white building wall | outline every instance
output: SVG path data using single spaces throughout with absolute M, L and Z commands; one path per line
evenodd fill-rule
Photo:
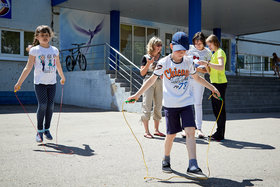
M 27 31 L 34 31 L 38 25 L 50 25 L 51 23 L 51 1 L 49 0 L 12 0 L 12 19 L 8 19 L 0 18 L 0 27 L 2 28 L 6 28 L 22 30 Z
M 79 71 L 73 72 L 65 72 L 66 82 L 64 86 L 63 99 L 63 104 L 75 105 L 83 107 L 96 108 L 108 110 L 112 110 L 121 111 L 123 102 L 130 96 L 130 92 L 125 92 L 125 88 L 120 87 L 120 83 L 116 83 L 114 79 L 110 79 L 110 75 L 106 74 L 105 70 L 96 70 L 94 71 L 87 71 L 83 72 Z M 127 104 L 124 108 L 126 111 L 133 112 L 141 112 L 141 103 L 138 102 L 132 105 Z M 58 83 L 57 88 L 55 100 L 56 103 L 60 103 L 62 90 L 60 83 Z M 56 80 L 59 82 L 59 78 Z
M 261 56 L 265 56 L 272 57 L 272 53 L 275 52 L 276 52 L 279 57 L 280 55 L 280 46 L 265 44 L 254 43 L 250 42 L 242 41 L 238 41 L 238 53 L 254 55 Z M 242 39 L 249 40 L 266 42 L 271 43 L 276 43 L 280 44 L 280 31 L 275 31 L 271 32 L 257 34 L 253 34 L 240 37 Z

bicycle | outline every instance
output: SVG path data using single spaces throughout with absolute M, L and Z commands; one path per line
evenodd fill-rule
M 73 44 L 71 45 L 77 46 L 78 49 L 75 52 L 74 49 L 70 49 L 69 52 L 71 52 L 71 54 L 67 56 L 65 61 L 66 63 L 66 67 L 68 71 L 73 71 L 77 61 L 79 64 L 79 68 L 83 71 L 85 71 L 87 66 L 87 61 L 85 55 L 81 53 L 80 48 L 80 46 L 85 44 L 86 43 L 82 43 L 80 44 Z M 77 53 L 78 53 L 76 57 L 77 58 L 74 58 L 74 54 Z

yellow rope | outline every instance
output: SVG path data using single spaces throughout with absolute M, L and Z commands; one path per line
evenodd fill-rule
M 193 179 L 206 180 L 209 178 L 210 174 L 210 169 L 208 161 L 208 155 L 210 146 L 211 138 L 213 131 L 216 125 L 221 113 L 223 105 L 223 101 L 222 99 L 222 104 L 216 121 L 215 124 L 214 124 L 210 134 L 208 146 L 206 156 L 206 160 L 208 172 L 208 176 L 206 177 L 196 177 L 178 176 L 179 175 L 168 177 L 170 178 L 163 179 L 155 177 L 149 176 L 148 167 L 146 163 L 144 152 L 141 144 L 134 133 L 131 127 L 126 118 L 124 112 L 125 112 L 123 109 L 125 101 L 124 103 L 123 101 L 122 108 L 122 113 L 126 123 L 131 132 L 138 144 L 141 150 L 142 156 L 143 161 L 146 168 L 146 177 L 144 177 L 144 179 L 148 179 L 162 181 L 168 181 L 174 178 L 178 178 Z M 212 95 L 209 95 L 211 96 L 207 99 L 210 99 Z

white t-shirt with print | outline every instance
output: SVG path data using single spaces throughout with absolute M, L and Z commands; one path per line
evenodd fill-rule
M 159 76 L 163 75 L 163 106 L 169 108 L 178 108 L 188 106 L 193 104 L 194 102 L 192 91 L 190 84 L 190 76 L 196 72 L 194 66 L 192 59 L 186 56 L 184 56 L 181 63 L 176 63 L 171 59 L 171 55 L 168 55 L 160 60 L 157 65 L 154 71 L 155 75 Z
M 200 60 L 209 61 L 211 60 L 212 53 L 211 53 L 210 49 L 206 48 L 206 47 L 202 50 L 198 50 L 194 45 L 190 45 L 190 49 L 187 52 L 187 57 L 188 55 L 191 59 L 192 58 L 196 68 L 198 67 L 201 68 L 205 68 L 205 66 L 203 65 L 199 65 L 198 63 Z M 200 73 L 199 74 L 200 76 L 204 76 L 204 74 Z
M 57 48 L 53 46 L 48 47 L 50 48 L 45 48 L 39 45 L 36 46 L 31 48 L 29 54 L 36 57 L 34 67 L 35 67 L 34 72 L 34 84 L 38 85 L 39 84 L 55 84 L 56 82 L 56 58 L 59 54 L 59 52 Z

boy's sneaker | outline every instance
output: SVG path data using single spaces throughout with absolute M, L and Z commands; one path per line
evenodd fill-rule
M 36 141 L 39 143 L 43 142 L 43 132 L 38 132 L 40 133 L 37 133 L 36 137 Z
M 192 170 L 191 171 L 188 167 L 187 171 L 187 175 L 193 178 L 202 179 L 207 179 L 207 176 L 204 174 L 203 173 L 201 169 L 199 168 Z
M 172 173 L 172 171 L 170 163 L 164 160 L 162 162 L 162 171 L 166 173 Z
M 44 133 L 46 137 L 48 140 L 52 140 L 53 139 L 52 135 L 51 135 L 49 130 L 46 130 Z

